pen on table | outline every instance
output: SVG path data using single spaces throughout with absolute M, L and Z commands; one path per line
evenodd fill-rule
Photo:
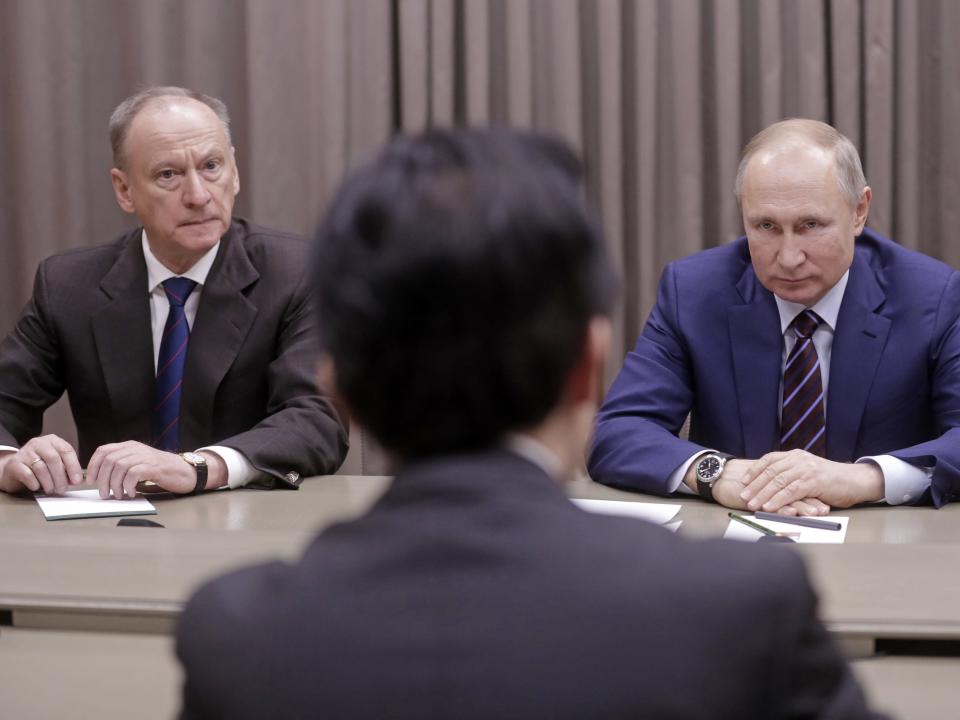
M 782 533 L 754 522 L 741 515 L 732 512 L 728 512 L 728 517 L 745 525 L 763 534 L 768 536 L 785 537 L 790 538 L 795 537 L 796 533 Z
M 839 522 L 807 517 L 791 516 L 787 516 L 775 513 L 760 511 L 755 511 L 754 516 L 759 519 L 787 523 L 806 527 L 836 531 L 841 530 L 842 526 Z
M 752 521 L 739 514 L 732 512 L 728 512 L 728 517 L 745 525 L 765 535 L 774 535 L 775 531 Z

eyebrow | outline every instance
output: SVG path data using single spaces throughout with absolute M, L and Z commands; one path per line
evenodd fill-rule
M 182 165 L 182 161 L 180 157 L 164 159 L 159 161 L 150 166 L 149 172 L 152 174 L 156 173 L 163 169 L 170 168 L 177 168 Z M 219 148 L 212 148 L 199 156 L 199 165 L 211 159 L 218 159 L 223 160 L 227 155 Z
M 770 222 L 774 224 L 782 224 L 780 221 L 766 214 L 758 214 L 754 215 L 746 215 L 746 221 L 751 225 L 763 222 Z M 796 224 L 807 222 L 813 220 L 823 224 L 827 221 L 824 216 L 813 213 L 806 213 L 797 216 L 792 222 Z

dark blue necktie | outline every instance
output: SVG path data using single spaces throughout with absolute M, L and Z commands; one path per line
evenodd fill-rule
M 152 423 L 152 443 L 155 448 L 166 451 L 176 452 L 180 450 L 179 423 L 181 393 L 185 361 L 190 331 L 184 309 L 185 302 L 197 283 L 187 278 L 175 277 L 164 281 L 163 285 L 170 307 L 160 346 L 154 392 L 154 403 Z
M 824 399 L 819 358 L 812 337 L 821 319 L 812 311 L 806 310 L 795 318 L 791 326 L 796 338 L 795 344 L 786 362 L 783 378 L 783 391 L 781 433 L 781 450 L 802 449 L 820 456 L 826 456 Z

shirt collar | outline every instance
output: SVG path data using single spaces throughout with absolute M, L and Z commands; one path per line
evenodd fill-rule
M 849 268 L 834 286 L 814 305 L 810 307 L 832 331 L 835 331 L 840 308 L 848 281 L 849 273 Z M 779 313 L 781 325 L 781 334 L 785 333 L 787 329 L 796 317 L 807 308 L 803 305 L 785 300 L 774 294 Z
M 147 269 L 148 281 L 148 291 L 152 293 L 161 283 L 172 277 L 178 277 L 178 275 L 170 270 L 159 261 L 150 249 L 145 229 L 142 233 L 142 242 L 143 252 Z M 205 284 L 206 279 L 214 262 L 220 243 L 219 239 L 216 244 L 209 250 L 190 268 L 179 276 L 192 280 L 201 286 Z
M 556 454 L 539 441 L 529 435 L 515 432 L 507 435 L 504 444 L 508 450 L 537 466 L 551 477 L 556 479 L 561 477 L 561 463 Z

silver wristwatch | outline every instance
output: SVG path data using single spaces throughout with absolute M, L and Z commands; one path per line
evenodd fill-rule
M 729 456 L 711 452 L 703 456 L 696 462 L 695 471 L 697 482 L 697 489 L 700 496 L 707 500 L 712 501 L 714 500 L 712 489 L 716 481 L 720 478 L 727 460 Z

